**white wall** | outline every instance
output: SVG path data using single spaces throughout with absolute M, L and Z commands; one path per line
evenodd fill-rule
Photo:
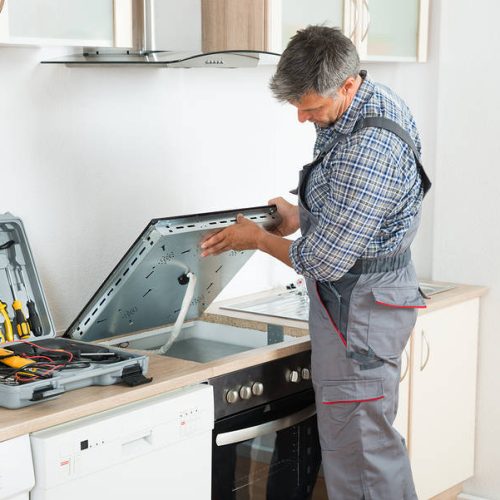
M 2 153 L 2 189 L 0 212 L 10 211 L 24 220 L 58 331 L 65 329 L 151 218 L 265 204 L 270 197 L 287 194 L 296 184 L 299 167 L 310 159 L 314 137 L 313 126 L 297 124 L 293 107 L 275 103 L 266 86 L 274 68 L 236 69 L 71 68 L 40 65 L 39 61 L 68 51 L 64 49 L 12 48 L 2 47 L 0 53 L 0 146 Z M 296 277 L 288 268 L 264 255 L 257 255 L 228 288 L 225 296 L 237 295 L 285 283 Z M 404 95 L 412 105 L 420 103 L 424 90 L 419 82 L 427 79 L 431 68 L 426 65 L 372 65 L 371 71 Z M 415 258 L 423 276 L 430 276 L 430 222 L 427 218 L 423 234 L 427 237 L 416 244 Z M 432 136 L 431 114 L 415 105 L 424 138 Z
M 295 186 L 298 167 L 309 159 L 314 135 L 313 129 L 299 127 L 291 109 L 274 103 L 266 89 L 272 68 L 245 70 L 172 70 L 144 68 L 70 68 L 39 65 L 39 60 L 54 55 L 55 51 L 30 48 L 1 48 L 0 53 L 0 137 L 2 156 L 2 184 L 5 188 L 0 199 L 0 211 L 10 211 L 24 219 L 58 330 L 65 328 L 151 218 L 266 204 L 268 199 Z M 247 272 L 239 291 L 261 289 L 283 282 L 283 265 L 270 265 L 270 257 L 259 256 L 259 272 Z
M 500 70 L 497 63 L 500 51 L 500 38 L 498 27 L 500 16 L 500 3 L 493 0 L 478 0 L 472 5 L 468 0 L 442 0 L 441 48 L 439 77 L 435 90 L 439 94 L 437 114 L 439 118 L 437 140 L 434 231 L 433 243 L 434 257 L 433 276 L 437 279 L 489 286 L 489 294 L 481 301 L 477 430 L 476 451 L 476 473 L 474 479 L 467 483 L 465 491 L 492 499 L 500 499 L 500 420 L 499 333 L 498 312 L 500 308 L 500 267 L 498 263 L 500 252 L 500 234 L 498 218 L 500 211 L 500 97 L 499 86 Z M 449 356 L 453 356 L 452 344 Z

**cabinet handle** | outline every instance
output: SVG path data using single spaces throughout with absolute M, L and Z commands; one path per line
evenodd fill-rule
M 420 371 L 423 371 L 427 364 L 429 360 L 430 356 L 430 345 L 426 337 L 425 332 L 423 329 L 421 332 L 421 356 Z M 422 364 L 423 347 L 423 345 L 424 341 L 427 347 L 427 354 L 425 359 Z
M 365 40 L 369 32 L 370 27 L 371 23 L 370 9 L 369 8 L 368 0 L 363 0 L 363 4 L 365 8 L 367 19 L 366 27 L 361 39 L 362 43 Z
M 405 347 L 404 351 L 406 359 L 406 366 L 404 371 L 400 378 L 400 382 L 402 382 L 404 380 L 408 373 L 409 369 L 409 355 L 407 350 Z
M 353 5 L 354 15 L 353 29 L 349 37 L 352 40 L 355 36 L 356 30 L 357 32 L 357 27 L 359 18 L 358 1 L 359 0 L 351 0 L 351 4 Z
M 2 12 L 4 5 L 5 0 L 0 0 L 0 13 Z

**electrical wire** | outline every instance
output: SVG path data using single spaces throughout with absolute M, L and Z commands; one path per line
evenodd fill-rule
M 0 383 L 7 385 L 20 385 L 28 383 L 51 378 L 57 373 L 65 370 L 80 369 L 88 368 L 94 365 L 107 364 L 120 361 L 120 357 L 102 360 L 84 360 L 80 354 L 75 354 L 68 350 L 45 347 L 33 342 L 19 339 L 18 343 L 27 345 L 31 347 L 32 352 L 15 352 L 14 348 L 11 354 L 4 356 L 0 356 L 0 360 L 15 356 L 17 356 L 33 362 L 19 368 L 13 368 L 0 364 Z M 15 346 L 8 346 L 12 349 Z
M 167 352 L 180 334 L 186 316 L 194 294 L 197 278 L 193 272 L 190 271 L 186 274 L 189 280 L 189 281 L 182 303 L 180 310 L 173 328 L 169 337 L 166 343 L 158 349 L 152 352 L 163 355 Z

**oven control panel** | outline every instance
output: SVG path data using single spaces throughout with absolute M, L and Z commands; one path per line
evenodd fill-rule
M 222 376 L 213 378 L 209 382 L 214 388 L 215 415 L 216 419 L 263 404 L 308 389 L 312 387 L 311 374 L 310 350 L 294 355 L 229 373 Z

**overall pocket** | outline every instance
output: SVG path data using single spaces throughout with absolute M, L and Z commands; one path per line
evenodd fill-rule
M 334 450 L 354 446 L 359 447 L 364 439 L 379 441 L 382 435 L 383 417 L 383 409 L 382 402 L 384 395 L 382 379 L 359 379 L 355 380 L 323 381 L 321 389 L 321 403 L 317 409 L 321 443 L 323 450 Z
M 367 340 L 369 348 L 381 359 L 399 357 L 403 351 L 416 321 L 417 315 L 417 310 L 426 307 L 417 287 L 388 287 L 372 288 L 373 302 L 370 309 Z

